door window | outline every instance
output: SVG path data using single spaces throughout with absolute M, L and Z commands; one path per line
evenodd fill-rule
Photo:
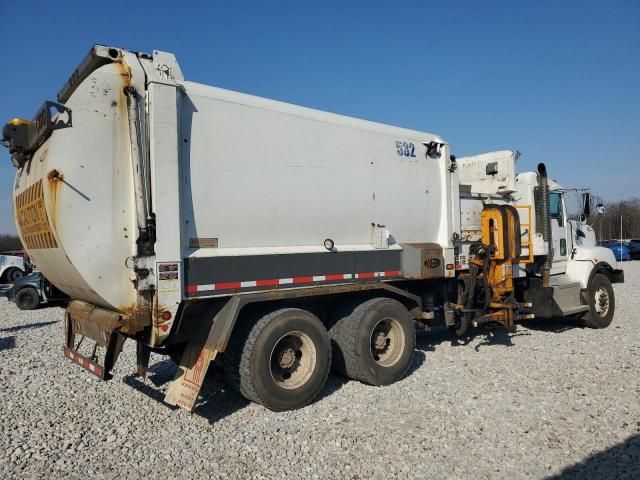
M 562 197 L 560 193 L 550 193 L 550 215 L 552 219 L 557 219 L 560 227 L 564 226 L 563 210 L 562 205 Z

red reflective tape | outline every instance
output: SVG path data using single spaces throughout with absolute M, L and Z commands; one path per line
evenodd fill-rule
M 356 274 L 358 278 L 375 278 L 375 273 L 373 272 L 366 272 L 364 273 L 360 273 Z
M 92 373 L 100 377 L 102 377 L 103 370 L 102 366 L 77 353 L 68 347 L 64 347 L 64 355 L 72 361 Z
M 329 274 L 324 276 L 327 281 L 344 280 L 344 274 Z
M 319 282 L 324 281 L 336 281 L 349 280 L 353 278 L 362 279 L 371 279 L 379 277 L 398 277 L 402 276 L 402 272 L 398 269 L 393 271 L 377 272 L 365 272 L 354 274 L 327 274 L 323 275 L 294 277 L 290 279 L 264 279 L 239 282 L 214 283 L 216 285 L 206 285 L 211 290 L 222 290 L 239 289 L 257 287 L 269 287 L 290 284 L 302 284 Z M 198 285 L 187 285 L 186 288 L 187 293 L 194 293 L 198 292 Z
M 293 283 L 309 283 L 313 282 L 313 277 L 311 276 L 307 276 L 309 277 L 294 277 L 293 279 Z

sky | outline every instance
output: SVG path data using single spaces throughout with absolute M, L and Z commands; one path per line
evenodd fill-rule
M 543 160 L 551 176 L 567 187 L 588 187 L 609 202 L 640 195 L 640 2 L 635 0 L 583 1 L 331 1 L 208 1 L 100 2 L 0 0 L 0 17 L 3 45 L 0 75 L 0 122 L 16 117 L 31 119 L 45 100 L 54 100 L 58 91 L 95 42 L 142 52 L 161 50 L 175 53 L 186 79 L 292 103 L 437 134 L 448 140 L 455 155 L 461 156 L 501 149 L 520 150 L 519 171 L 533 170 Z M 15 172 L 6 149 L 0 147 L 0 233 L 15 233 L 11 202 L 11 187 Z

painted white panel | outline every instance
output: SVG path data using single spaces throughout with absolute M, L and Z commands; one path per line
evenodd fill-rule
M 371 245 L 372 225 L 385 225 L 390 234 L 390 243 L 413 242 L 435 242 L 446 246 L 449 239 L 449 205 L 446 188 L 449 181 L 445 158 L 449 158 L 447 148 L 438 159 L 427 158 L 422 143 L 440 139 L 433 135 L 350 118 L 197 84 L 185 82 L 186 97 L 181 109 L 183 129 L 190 148 L 183 157 L 183 217 L 184 245 L 193 237 L 218 238 L 219 244 L 218 255 L 230 248 L 237 255 L 239 249 L 278 247 L 317 247 L 327 238 L 333 239 L 338 249 L 343 245 Z M 414 157 L 397 154 L 396 141 L 413 144 Z M 184 255 L 194 254 L 188 247 Z

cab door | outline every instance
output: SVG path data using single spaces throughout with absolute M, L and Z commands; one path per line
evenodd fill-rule
M 564 199 L 564 195 L 560 192 L 550 192 L 550 210 L 553 250 L 553 260 L 551 272 L 552 275 L 556 274 L 565 273 L 568 253 L 571 247 L 567 232 L 569 232 Z

